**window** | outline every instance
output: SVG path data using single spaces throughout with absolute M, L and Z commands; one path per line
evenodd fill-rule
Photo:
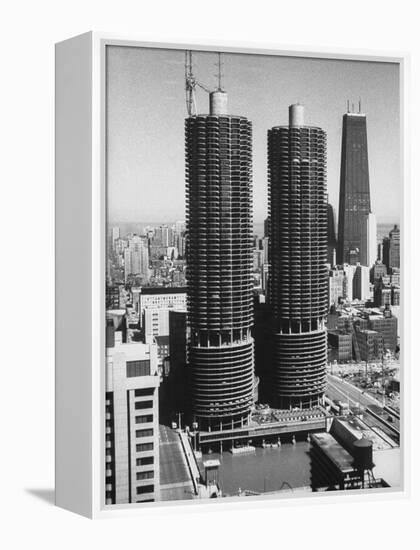
M 135 395 L 136 397 L 147 396 L 152 396 L 154 393 L 154 388 L 143 388 L 141 389 L 136 389 L 135 391 Z
M 127 377 L 147 376 L 150 375 L 150 360 L 138 360 L 134 361 L 126 361 L 126 373 Z
M 145 494 L 154 492 L 154 485 L 146 485 L 144 486 L 140 486 L 136 488 L 137 495 L 138 494 Z
M 152 479 L 154 476 L 154 471 L 147 471 L 143 472 L 137 472 L 136 474 L 136 478 L 137 480 Z
M 135 418 L 135 422 L 138 424 L 145 423 L 149 423 L 153 422 L 153 415 L 143 415 L 141 416 L 136 416 Z
M 136 430 L 136 437 L 138 438 L 145 437 L 149 437 L 153 436 L 153 429 L 143 429 L 139 430 Z
M 153 443 L 151 442 L 151 443 L 136 444 L 136 452 L 140 452 L 149 451 L 153 450 Z
M 155 457 L 152 456 L 148 457 L 140 458 L 136 459 L 136 466 L 142 466 L 154 464 L 154 458 Z
M 153 408 L 153 401 L 139 401 L 135 402 L 135 409 L 144 409 Z

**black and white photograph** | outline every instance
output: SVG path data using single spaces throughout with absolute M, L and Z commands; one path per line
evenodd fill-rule
M 400 434 L 403 424 L 402 304 L 400 237 L 403 207 L 400 64 L 384 58 L 373 61 L 233 51 L 114 45 L 106 46 L 105 67 L 106 244 L 105 387 L 104 503 L 110 505 L 188 500 L 305 497 L 318 493 L 390 492 L 402 490 L 403 473 Z

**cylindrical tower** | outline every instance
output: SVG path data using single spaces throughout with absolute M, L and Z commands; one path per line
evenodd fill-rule
M 200 429 L 228 429 L 246 424 L 253 400 L 253 340 L 250 333 L 253 320 L 252 289 L 252 194 L 251 124 L 245 117 L 226 115 L 227 99 L 225 92 L 218 91 L 211 95 L 211 114 L 191 116 L 186 121 L 186 139 L 187 263 L 187 302 L 189 337 L 188 355 L 191 383 L 192 411 Z
M 272 346 L 271 383 L 273 394 L 273 404 L 281 408 L 314 406 L 322 400 L 326 381 L 327 337 L 325 325 L 328 303 L 327 244 L 326 144 L 326 134 L 321 128 L 304 126 L 302 105 L 292 105 L 289 109 L 289 126 L 274 127 L 268 131 L 268 163 L 270 231 L 270 303 L 272 315 Z

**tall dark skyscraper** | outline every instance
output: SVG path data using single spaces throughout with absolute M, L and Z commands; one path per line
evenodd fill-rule
M 186 121 L 187 233 L 187 305 L 189 336 L 188 359 L 191 381 L 192 412 L 201 429 L 226 429 L 243 425 L 248 419 L 253 400 L 254 369 L 252 327 L 253 322 L 252 279 L 252 191 L 251 124 L 246 118 L 227 114 L 227 94 L 220 89 L 210 94 L 210 114 L 190 116 Z
M 339 206 L 337 264 L 360 262 L 363 265 L 369 265 L 369 244 L 371 236 L 368 229 L 369 222 L 368 217 L 371 212 L 368 159 L 366 116 L 361 113 L 347 112 L 343 117 Z
M 272 357 L 271 368 L 273 404 L 282 408 L 297 407 L 310 407 L 319 403 L 323 397 L 326 380 L 327 336 L 325 325 L 328 302 L 327 241 L 326 147 L 326 133 L 321 128 L 306 126 L 304 122 L 304 108 L 300 105 L 291 105 L 289 109 L 289 126 L 275 127 L 268 131 L 268 158 L 270 229 L 270 304 L 272 315 Z
M 335 218 L 333 206 L 329 203 L 327 206 L 328 231 L 328 249 L 327 260 L 329 264 L 333 267 L 336 263 L 336 248 L 337 244 L 335 228 Z

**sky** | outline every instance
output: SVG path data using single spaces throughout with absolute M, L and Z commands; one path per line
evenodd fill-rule
M 227 53 L 223 55 L 223 86 L 228 94 L 228 110 L 230 114 L 246 116 L 253 124 L 253 181 L 254 223 L 261 223 L 267 215 L 267 164 L 266 153 L 267 131 L 272 126 L 288 124 L 288 105 L 299 102 L 305 106 L 305 124 L 322 127 L 327 133 L 327 183 L 329 200 L 338 213 L 342 118 L 347 109 L 347 99 L 357 111 L 360 97 L 367 122 L 371 201 L 378 223 L 400 223 L 402 186 L 400 164 L 399 70 L 398 64 Z M 108 218 L 110 222 L 170 222 L 185 219 L 185 170 L 184 121 L 187 116 L 185 94 L 184 51 L 131 47 L 109 46 L 107 56 L 107 178 Z M 193 52 L 194 75 L 209 89 L 217 87 L 217 54 L 210 52 Z M 199 113 L 208 113 L 208 94 L 198 88 L 196 96 Z

